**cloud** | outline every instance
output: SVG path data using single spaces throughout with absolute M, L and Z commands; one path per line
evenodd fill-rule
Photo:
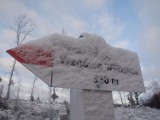
M 110 0 L 93 0 L 95 1 L 91 0 L 83 0 L 84 5 L 89 9 L 93 9 L 91 10 L 96 9 L 100 9 L 105 5 L 111 2 Z
M 16 46 L 16 32 L 11 29 L 7 28 L 3 29 L 0 29 L 0 37 L 1 35 L 0 40 L 0 44 L 1 42 L 0 47 L 0 51 L 4 54 L 6 54 L 6 50 L 7 50 Z M 28 36 L 27 36 L 26 40 L 23 42 L 34 39 L 34 37 L 30 35 Z
M 22 78 L 24 79 L 21 79 L 25 81 L 24 82 L 32 83 L 33 79 L 33 77 L 34 75 L 22 65 L 18 62 L 16 62 L 16 66 L 13 78 L 17 83 L 19 79 Z M 10 73 L 13 65 L 13 63 L 14 59 L 12 58 L 7 57 L 9 58 L 7 58 L 3 57 L 5 58 L 0 58 L 0 65 L 1 69 L 0 67 L 0 72 L 2 75 L 3 76 L 7 76 L 9 80 Z
M 144 32 L 144 44 L 145 42 L 144 46 L 144 50 L 150 55 L 154 56 L 155 57 L 151 59 L 154 59 L 154 62 L 158 63 L 156 62 L 159 62 L 160 58 L 159 53 L 160 49 L 159 44 L 160 46 L 160 26 L 150 26 L 152 27 L 148 27 Z M 156 60 L 157 59 L 159 60 Z
M 71 27 L 72 32 L 78 31 L 80 34 L 81 32 L 85 31 L 85 28 L 86 28 L 86 23 L 82 20 L 75 17 L 71 16 L 68 15 L 68 16 L 64 16 L 66 20 L 66 25 L 67 25 L 67 23 L 71 23 L 69 24 L 70 26 L 67 26 L 67 28 Z M 72 25 L 71 25 L 72 24 Z
M 160 73 L 159 75 L 160 68 L 155 66 L 149 66 L 144 68 L 143 67 L 142 71 L 144 78 L 144 80 L 148 80 L 146 81 L 145 82 L 157 79 L 160 80 Z
M 113 46 L 120 48 L 127 48 L 129 44 L 129 42 L 130 41 L 127 40 L 123 41 Z
M 41 14 L 34 10 L 35 9 L 29 8 L 29 7 L 25 5 L 24 1 L 16 0 L 11 1 L 9 0 L 2 0 L 0 6 L 0 15 L 3 16 L 1 20 L 0 18 L 1 23 L 6 24 L 6 26 L 13 26 L 14 23 L 17 16 L 26 14 L 28 18 L 31 18 L 37 26 L 37 33 L 42 34 L 42 35 L 45 34 L 50 33 L 56 29 L 53 29 L 52 24 L 50 24 L 50 21 L 46 18 L 48 17 L 41 16 Z
M 113 15 L 106 11 L 106 7 L 111 3 L 111 0 L 99 0 L 97 1 L 85 0 L 77 2 L 78 1 L 70 0 L 69 2 L 65 1 L 60 1 L 54 0 L 56 1 L 47 0 L 49 1 L 44 1 L 39 4 L 44 9 L 43 13 L 38 13 L 38 12 L 31 18 L 34 18 L 34 16 L 37 16 L 35 21 L 38 20 L 37 24 L 38 29 L 39 29 L 46 33 L 44 34 L 52 32 L 59 31 L 61 32 L 63 28 L 71 35 L 74 36 L 78 36 L 83 32 L 90 32 L 97 33 L 101 35 L 106 37 L 106 39 L 112 40 L 119 36 L 123 31 L 124 29 L 124 24 L 119 21 L 116 17 L 113 17 Z M 92 9 L 90 8 L 92 5 Z
M 58 96 L 59 96 L 58 101 L 62 102 L 65 101 L 70 101 L 70 90 L 65 89 L 62 91 L 58 91 L 58 89 L 56 89 L 56 92 Z
M 98 15 L 97 20 L 97 25 L 96 29 L 97 29 L 102 32 L 106 39 L 109 40 L 113 40 L 119 36 L 121 33 L 122 35 L 122 33 L 124 29 L 124 24 L 119 21 L 109 13 L 105 12 L 106 13 L 100 13 L 102 14 Z
M 6 52 L 3 50 L 6 50 L 10 48 L 10 46 L 13 46 L 15 42 L 14 41 L 16 37 L 16 36 L 15 32 L 10 29 L 1 29 L 0 32 L 0 37 L 1 35 L 0 40 L 0 44 L 1 42 L 0 47 L 0 51 Z
M 28 17 L 32 19 L 36 26 L 33 32 L 37 32 L 36 33 L 38 37 L 41 36 L 47 35 L 52 33 L 56 31 L 56 29 L 53 25 L 49 19 L 41 15 L 35 11 L 34 10 L 30 10 L 27 15 L 28 15 Z
M 61 33 L 63 28 L 64 30 L 73 35 L 79 35 L 80 33 L 85 31 L 86 27 L 86 21 L 82 20 L 79 15 L 78 17 L 76 10 L 75 12 L 76 6 L 72 5 L 72 2 L 74 5 L 75 1 L 71 2 L 63 1 L 59 1 L 55 0 L 55 1 L 48 0 L 46 1 L 41 2 L 43 3 L 38 3 L 39 6 L 43 8 L 44 11 L 43 12 L 37 11 L 38 10 L 33 8 L 29 10 L 28 15 L 35 21 L 37 28 L 36 30 L 39 35 L 40 36 L 44 36 L 52 33 L 57 32 Z
M 13 2 L 13 6 L 11 6 L 11 10 L 10 8 L 9 10 L 7 6 L 8 2 L 3 1 L 3 4 L 7 7 L 5 8 L 0 8 L 3 9 L 1 13 L 5 16 L 9 16 L 6 14 L 10 14 L 14 12 L 17 14 L 15 16 L 26 13 L 36 24 L 36 32 L 38 37 L 50 34 L 54 32 L 61 32 L 63 28 L 70 34 L 74 36 L 78 36 L 83 32 L 92 32 L 96 33 L 99 31 L 100 35 L 104 36 L 104 34 L 106 38 L 110 40 L 115 38 L 121 34 L 123 30 L 124 26 L 118 21 L 110 14 L 106 11 L 106 6 L 108 6 L 111 1 L 112 0 L 100 0 L 96 1 L 88 0 L 79 1 L 79 2 L 72 0 L 69 1 L 71 2 L 65 1 L 61 1 L 57 0 L 53 1 L 49 0 L 43 1 L 41 3 L 35 2 L 33 3 L 39 5 L 39 7 L 43 8 L 43 12 L 37 10 L 37 7 L 26 6 L 24 2 L 23 1 L 15 0 L 16 1 L 11 1 Z M 20 10 L 22 12 L 19 12 L 20 7 L 24 8 Z M 88 21 L 89 18 L 93 22 Z M 13 15 L 12 17 L 9 19 L 13 19 Z
M 11 68 L 13 60 L 14 59 L 8 58 L 0 58 L 0 62 L 1 70 L 3 67 L 3 71 L 8 71 L 9 69 L 10 68 Z
M 144 47 L 144 51 L 147 53 L 149 53 L 148 55 L 156 57 L 153 59 L 156 59 L 158 54 L 158 52 L 160 49 L 159 45 L 160 43 L 160 13 L 159 15 L 160 7 L 160 1 L 158 0 L 151 1 L 149 0 L 143 0 L 140 2 L 137 0 L 136 3 L 138 11 L 138 16 L 139 14 L 140 21 L 143 26 L 143 30 L 141 34 L 142 36 L 142 43 Z
M 160 13 L 159 15 L 160 7 L 160 1 L 158 0 L 152 0 L 154 1 L 148 0 L 144 0 L 138 1 L 140 0 L 134 0 L 137 11 L 138 16 L 142 26 L 141 27 L 142 30 L 140 34 L 139 39 L 141 39 L 140 44 L 141 53 L 142 53 L 140 58 L 143 59 L 140 61 L 143 61 L 143 66 L 145 66 L 143 72 L 145 80 L 149 80 L 156 79 L 154 78 L 160 79 L 159 73 L 160 69 L 160 63 L 159 65 L 160 58 L 159 53 L 160 49 L 159 44 L 160 46 Z
M 53 0 L 55 1 L 49 0 L 47 0 L 39 2 L 40 1 L 29 2 L 18 0 L 12 0 L 14 1 L 6 0 L 2 0 L 1 4 L 0 5 L 0 15 L 3 16 L 0 20 L 1 23 L 6 24 L 10 23 L 14 23 L 15 17 L 21 14 L 27 14 L 27 16 L 31 18 L 36 25 L 36 27 L 34 31 L 33 32 L 34 36 L 29 36 L 26 41 L 32 39 L 33 39 L 44 36 L 50 34 L 54 32 L 61 32 L 63 28 L 69 35 L 74 36 L 78 36 L 83 32 L 91 32 L 96 33 L 102 36 L 107 40 L 112 40 L 118 37 L 122 33 L 124 29 L 124 25 L 121 21 L 117 20 L 116 16 L 113 16 L 106 8 L 111 2 L 111 0 L 100 0 L 94 1 L 88 0 L 78 1 L 78 2 L 74 0 L 65 1 Z M 4 28 L 0 26 L 1 30 L 0 31 L 1 38 L 0 39 L 0 51 L 3 51 L 2 55 L 6 57 L 4 58 L 0 58 L 0 66 L 4 67 L 6 72 L 10 71 L 10 66 L 11 68 L 13 59 L 9 58 L 6 54 L 5 50 L 6 50 L 15 46 L 14 41 L 16 38 L 15 34 L 12 30 Z M 23 84 L 27 83 L 32 84 L 33 78 L 33 76 L 28 70 L 18 63 L 17 64 L 17 71 L 20 71 L 19 75 L 17 78 L 18 80 L 20 75 L 23 79 Z M 127 43 L 119 44 L 119 46 L 123 47 L 128 44 Z M 64 98 L 65 96 L 62 95 Z
M 113 102 L 116 104 L 122 104 L 123 101 L 123 104 L 128 104 L 129 101 L 127 99 L 128 92 L 123 92 L 125 91 L 121 92 L 117 92 L 113 91 L 112 94 L 113 98 Z M 121 94 L 122 100 L 121 102 L 120 94 Z
M 136 0 L 136 3 L 135 1 L 138 10 L 138 14 L 140 18 L 141 22 L 142 20 L 143 25 L 151 26 L 159 24 L 157 25 L 160 25 L 160 13 L 159 15 L 160 7 L 160 1 L 158 0 L 152 0 L 154 1 L 146 0 L 140 0 L 142 1 Z
M 2 23 L 9 22 L 7 23 L 13 22 L 13 17 L 17 16 L 21 14 L 23 14 L 27 12 L 27 9 L 22 2 L 23 1 L 17 0 L 1 0 L 0 9 L 0 14 L 1 18 L 0 20 Z

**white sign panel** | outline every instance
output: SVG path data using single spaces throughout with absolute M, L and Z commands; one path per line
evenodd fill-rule
M 113 47 L 107 44 L 104 39 L 96 35 L 90 34 L 84 34 L 79 38 L 75 38 L 58 34 L 54 34 L 49 36 L 29 42 L 18 47 L 7 51 L 14 57 L 25 66 L 40 78 L 49 85 L 53 85 L 55 87 L 71 88 L 82 89 L 99 90 L 112 91 L 133 91 L 142 92 L 144 91 L 144 87 L 142 75 L 139 63 L 137 54 L 133 52 L 126 50 L 118 48 Z

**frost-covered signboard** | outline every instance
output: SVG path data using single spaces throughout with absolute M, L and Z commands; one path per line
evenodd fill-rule
M 56 87 L 86 89 L 95 90 L 118 91 L 132 91 L 143 92 L 144 90 L 142 75 L 139 63 L 137 54 L 133 52 L 118 48 L 113 47 L 105 43 L 104 39 L 100 37 L 95 35 L 85 34 L 79 38 L 75 38 L 58 34 L 54 34 L 37 40 L 31 41 L 23 45 L 17 47 L 7 51 L 14 57 L 25 66 L 40 78 L 49 85 L 52 84 Z M 53 79 L 51 84 L 51 73 L 52 71 Z
M 50 86 L 66 88 L 71 88 L 71 120 L 114 120 L 113 104 L 112 95 L 110 91 L 129 91 L 144 92 L 144 87 L 143 80 L 137 54 L 133 52 L 108 45 L 102 37 L 92 34 L 84 33 L 79 38 L 75 38 L 58 34 L 53 34 L 49 36 L 32 41 L 29 42 L 7 51 L 11 55 L 46 83 Z

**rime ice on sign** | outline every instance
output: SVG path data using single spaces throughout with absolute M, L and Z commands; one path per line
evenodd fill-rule
M 40 77 L 44 81 L 48 84 L 51 84 L 47 81 L 50 81 L 49 71 L 53 73 L 53 86 L 57 87 L 70 88 L 84 89 L 112 91 L 132 91 L 143 92 L 144 90 L 143 80 L 138 58 L 136 53 L 126 50 L 118 48 L 111 47 L 110 45 L 106 44 L 103 38 L 95 35 L 89 34 L 83 34 L 83 38 L 75 38 L 58 34 L 54 34 L 49 36 L 29 42 L 16 48 L 9 50 L 8 52 L 34 73 Z
M 145 90 L 141 71 L 139 63 L 137 54 L 133 52 L 126 50 L 118 48 L 113 47 L 105 43 L 105 40 L 101 37 L 93 34 L 89 34 L 85 33 L 79 38 L 75 38 L 58 34 L 53 34 L 49 36 L 32 41 L 9 50 L 7 52 L 11 55 L 41 79 L 50 86 L 58 87 L 76 89 L 83 89 L 82 92 L 84 100 L 80 102 L 86 105 L 84 110 L 78 103 L 81 113 L 81 118 L 78 120 L 92 120 L 94 117 L 98 120 L 103 120 L 106 115 L 105 112 L 101 112 L 102 117 L 97 118 L 97 114 L 92 116 L 90 114 L 97 108 L 97 113 L 102 110 L 95 106 L 101 106 L 101 102 L 95 102 L 98 101 L 97 95 L 99 96 L 98 92 L 108 94 L 107 96 L 111 96 L 111 92 L 107 91 L 127 91 L 144 92 Z M 96 101 L 90 101 L 88 104 L 88 92 L 89 95 L 93 94 L 92 98 Z M 113 112 L 110 112 L 112 114 L 108 114 L 108 120 L 114 119 Z M 111 108 L 111 111 L 113 110 L 113 106 L 102 106 L 105 109 Z M 101 94 L 101 100 L 106 99 L 105 95 Z M 76 102 L 76 97 L 71 95 L 72 100 Z M 77 109 L 74 105 L 71 109 L 72 112 Z M 53 80 L 51 83 L 51 73 L 53 73 Z M 107 97 L 111 102 L 113 102 L 111 97 Z M 90 93 L 90 89 L 92 91 L 96 90 L 96 92 Z M 74 120 L 74 116 L 73 114 L 71 120 Z

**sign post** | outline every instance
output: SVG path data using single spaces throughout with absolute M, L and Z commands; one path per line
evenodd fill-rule
M 112 93 L 109 91 L 102 91 L 84 90 L 79 90 L 73 89 L 75 90 L 71 90 L 71 119 L 69 120 L 114 120 L 114 111 L 113 106 Z
M 7 51 L 11 55 L 46 83 L 50 86 L 66 88 L 71 88 L 71 120 L 114 120 L 113 104 L 112 95 L 111 91 L 127 91 L 144 92 L 145 90 L 141 71 L 139 63 L 137 54 L 133 52 L 108 45 L 102 37 L 92 34 L 85 33 L 79 38 L 75 38 L 63 35 L 55 34 L 29 42 Z M 50 78 L 51 73 L 53 73 L 52 82 Z

